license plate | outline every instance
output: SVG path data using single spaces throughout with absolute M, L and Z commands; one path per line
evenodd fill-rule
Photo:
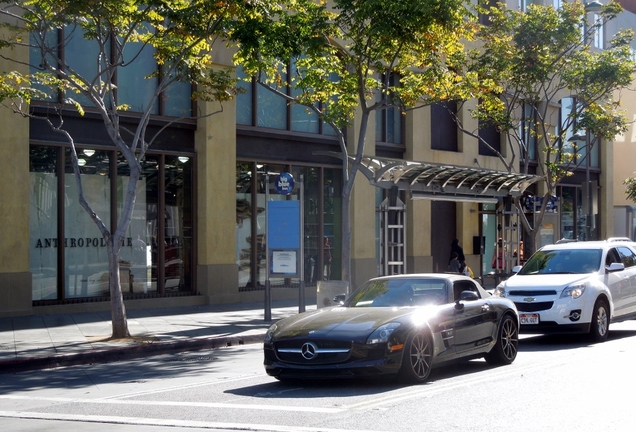
M 519 316 L 521 325 L 535 325 L 539 324 L 539 314 L 520 314 Z

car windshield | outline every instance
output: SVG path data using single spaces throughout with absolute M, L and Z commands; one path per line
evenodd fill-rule
M 384 279 L 372 280 L 367 282 L 361 286 L 353 293 L 345 304 L 348 307 L 398 307 L 432 305 L 440 305 L 448 302 L 448 295 L 447 284 L 444 279 L 426 278 L 400 278 L 396 279 Z
M 561 250 L 541 250 L 536 252 L 523 266 L 518 275 L 547 274 L 584 274 L 598 271 L 600 267 L 602 253 L 601 249 L 565 249 Z

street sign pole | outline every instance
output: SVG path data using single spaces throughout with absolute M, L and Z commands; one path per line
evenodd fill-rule
M 299 256 L 300 273 L 299 286 L 299 313 L 305 312 L 306 309 L 305 304 L 305 299 L 304 262 L 304 209 L 304 177 L 301 173 L 299 177 L 300 188 L 299 192 L 300 208 L 300 220 L 299 243 L 300 247 Z
M 272 321 L 272 311 L 271 290 L 269 274 L 270 265 L 269 240 L 267 237 L 268 230 L 268 226 L 267 217 L 265 219 L 265 229 L 266 237 L 265 242 L 266 264 L 265 296 L 264 303 L 264 317 L 265 321 Z M 267 208 L 267 203 L 269 203 L 269 174 L 265 174 L 265 196 L 266 210 Z

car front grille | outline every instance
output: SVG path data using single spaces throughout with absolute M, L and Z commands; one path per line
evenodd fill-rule
M 549 301 L 547 302 L 536 302 L 528 303 L 522 302 L 524 303 L 515 302 L 516 307 L 519 312 L 536 312 L 546 310 L 548 310 L 552 308 L 554 302 Z
M 352 347 L 351 341 L 284 341 L 274 343 L 274 348 L 277 358 L 282 362 L 307 365 L 330 364 L 346 362 L 350 358 Z
M 509 292 L 509 296 L 537 297 L 542 296 L 553 296 L 557 294 L 555 290 L 512 290 Z

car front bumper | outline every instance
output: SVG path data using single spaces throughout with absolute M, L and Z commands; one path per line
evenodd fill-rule
M 588 299 L 585 295 L 577 299 L 567 298 L 560 298 L 553 296 L 546 298 L 542 298 L 538 301 L 532 300 L 527 297 L 507 297 L 514 301 L 519 313 L 520 320 L 523 321 L 523 315 L 538 315 L 538 323 L 534 324 L 520 324 L 520 331 L 524 333 L 587 333 L 590 329 L 595 299 Z
M 397 374 L 401 366 L 402 356 L 402 352 L 400 351 L 377 358 L 364 358 L 338 363 L 317 364 L 313 365 L 309 364 L 300 364 L 280 361 L 276 356 L 273 349 L 265 346 L 264 353 L 264 362 L 265 370 L 268 375 L 280 378 L 311 379 L 340 378 L 384 375 Z

